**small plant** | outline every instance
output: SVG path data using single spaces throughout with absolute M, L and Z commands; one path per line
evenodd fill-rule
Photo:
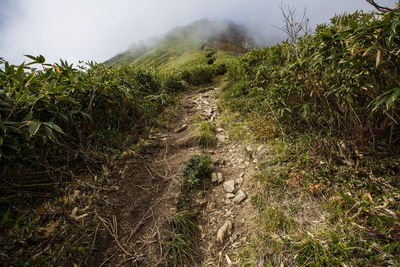
M 206 185 L 207 181 L 210 177 L 211 173 L 211 160 L 208 155 L 195 155 L 186 162 L 184 164 L 184 184 L 183 188 L 187 190 L 193 188 L 200 186 L 200 185 L 204 187 Z
M 199 145 L 203 147 L 204 148 L 208 148 L 212 147 L 216 145 L 216 128 L 211 122 L 207 121 L 203 122 L 202 122 L 199 127 Z
M 173 229 L 171 235 L 167 239 L 166 244 L 168 248 L 167 251 L 171 258 L 173 266 L 186 266 L 189 260 L 193 260 L 192 256 L 193 249 L 198 232 L 197 220 L 195 216 L 189 212 L 185 211 L 181 211 L 176 214 L 172 223 L 172 227 Z
M 175 231 L 186 236 L 190 239 L 193 239 L 198 233 L 197 219 L 196 218 L 193 214 L 184 210 L 179 212 L 175 215 L 175 217 L 173 223 Z

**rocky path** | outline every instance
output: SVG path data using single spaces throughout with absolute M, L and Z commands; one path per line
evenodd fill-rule
M 163 242 L 175 211 L 183 177 L 182 164 L 195 154 L 206 153 L 210 156 L 213 162 L 212 186 L 206 190 L 198 191 L 194 197 L 191 212 L 198 214 L 200 235 L 194 258 L 196 266 L 228 266 L 234 264 L 227 253 L 245 244 L 248 239 L 248 232 L 252 219 L 256 215 L 250 202 L 254 184 L 250 179 L 256 171 L 257 156 L 264 150 L 263 146 L 249 145 L 245 146 L 230 140 L 229 135 L 220 121 L 216 101 L 219 88 L 212 86 L 188 94 L 182 97 L 175 120 L 169 124 L 166 130 L 149 137 L 140 155 L 128 150 L 110 166 L 109 183 L 118 189 L 104 195 L 104 204 L 99 208 L 98 217 L 99 221 L 96 241 L 93 246 L 93 261 L 88 264 L 94 266 L 161 266 L 168 261 L 163 250 Z M 212 121 L 217 128 L 217 146 L 206 150 L 199 147 L 197 139 L 199 126 L 193 122 L 195 118 Z
M 250 202 L 254 184 L 250 178 L 256 171 L 257 155 L 262 153 L 264 147 L 253 145 L 244 146 L 229 139 L 229 134 L 224 128 L 219 119 L 219 113 L 216 106 L 216 100 L 215 96 L 218 95 L 218 88 L 207 92 L 198 94 L 195 102 L 199 111 L 204 119 L 213 121 L 217 128 L 217 138 L 218 142 L 216 147 L 207 151 L 215 164 L 215 171 L 212 175 L 213 187 L 205 192 L 201 192 L 195 202 L 203 208 L 200 211 L 200 226 L 202 230 L 200 244 L 200 248 L 201 252 L 204 256 L 201 266 L 227 266 L 234 264 L 227 253 L 245 244 L 249 238 L 248 233 L 252 218 L 256 215 Z

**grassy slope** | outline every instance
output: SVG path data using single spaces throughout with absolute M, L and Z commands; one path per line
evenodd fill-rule
M 210 58 L 206 56 L 210 55 L 215 59 L 214 64 L 220 64 L 229 63 L 235 56 L 227 52 L 223 51 L 207 46 L 201 49 L 203 43 L 197 39 L 186 39 L 175 37 L 170 37 L 157 46 L 146 51 L 127 52 L 119 57 L 112 60 L 112 65 L 123 64 L 128 64 L 135 67 L 151 67 L 164 73 L 177 71 L 199 67 L 207 67 Z
M 267 145 L 260 166 L 260 173 L 253 178 L 260 186 L 251 201 L 259 211 L 254 224 L 253 240 L 245 247 L 234 252 L 241 266 L 348 266 L 398 266 L 400 262 L 400 231 L 398 165 L 398 155 L 369 144 L 359 147 L 352 143 L 355 139 L 369 137 L 368 133 L 357 132 L 356 138 L 346 137 L 343 132 L 355 132 L 357 128 L 353 127 L 349 118 L 356 116 L 361 126 L 367 127 L 381 118 L 385 111 L 390 110 L 392 115 L 397 118 L 399 107 L 396 96 L 384 98 L 395 90 L 385 91 L 396 86 L 394 76 L 398 75 L 399 43 L 396 32 L 399 28 L 399 13 L 387 13 L 384 18 L 368 14 L 357 14 L 333 18 L 333 25 L 321 26 L 314 36 L 310 36 L 298 43 L 299 58 L 293 55 L 293 45 L 285 43 L 269 48 L 254 51 L 240 58 L 232 69 L 231 82 L 223 89 L 220 108 L 227 110 L 226 121 L 233 137 L 246 142 L 263 142 Z M 399 130 L 397 123 L 384 130 L 382 122 L 380 136 L 374 134 L 375 141 L 388 144 L 385 148 L 395 147 L 396 139 L 390 134 Z M 379 99 L 386 100 L 385 108 L 372 114 L 371 110 Z M 340 103 L 344 106 L 347 101 L 353 109 L 348 114 L 345 108 L 337 112 L 333 103 Z M 332 122 L 331 114 L 336 115 L 343 124 L 328 128 L 323 126 Z M 377 56 L 376 38 L 388 48 Z M 248 125 L 252 132 L 243 129 L 243 125 Z M 356 149 L 356 154 L 350 154 L 351 149 Z M 363 54 L 353 51 L 368 51 Z M 362 86 L 367 83 L 369 90 Z M 352 99 L 347 95 L 352 91 Z

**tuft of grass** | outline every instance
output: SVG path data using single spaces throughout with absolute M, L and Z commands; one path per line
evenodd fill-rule
M 165 243 L 167 246 L 167 254 L 169 255 L 172 262 L 173 266 L 187 266 L 191 262 L 195 262 L 192 256 L 193 252 L 193 249 L 195 245 L 199 230 L 196 217 L 192 213 L 185 211 L 179 211 L 175 216 L 172 222 L 172 229 L 171 235 L 167 238 Z
M 198 139 L 199 145 L 203 147 L 204 148 L 210 148 L 216 145 L 216 127 L 212 124 L 214 123 L 207 121 L 205 121 L 201 123 L 199 127 L 199 135 Z
M 183 172 L 184 174 L 183 189 L 187 191 L 194 188 L 201 186 L 205 187 L 210 177 L 212 169 L 211 168 L 212 161 L 208 155 L 203 154 L 201 155 L 196 155 L 192 156 L 189 160 L 184 163 L 184 168 Z
M 192 239 L 198 234 L 199 230 L 198 228 L 196 216 L 191 213 L 184 210 L 182 211 L 181 211 L 176 214 L 173 222 L 175 230 L 180 233 Z

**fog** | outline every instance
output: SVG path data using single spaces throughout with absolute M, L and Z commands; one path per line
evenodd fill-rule
M 45 0 L 0 0 L 0 56 L 16 65 L 24 60 L 24 54 L 44 55 L 48 62 L 55 62 L 61 58 L 75 64 L 80 60 L 92 60 L 101 62 L 125 50 L 136 42 L 161 35 L 178 26 L 182 26 L 194 21 L 204 18 L 229 20 L 244 25 L 257 35 L 265 44 L 282 39 L 282 34 L 271 25 L 280 26 L 281 18 L 279 7 L 281 3 L 295 7 L 300 14 L 306 6 L 311 26 L 328 21 L 335 13 L 350 12 L 360 9 L 365 10 L 374 10 L 365 0 L 225 0 L 94 0 L 67 0 L 63 1 Z M 389 5 L 393 5 L 396 1 L 386 1 Z

